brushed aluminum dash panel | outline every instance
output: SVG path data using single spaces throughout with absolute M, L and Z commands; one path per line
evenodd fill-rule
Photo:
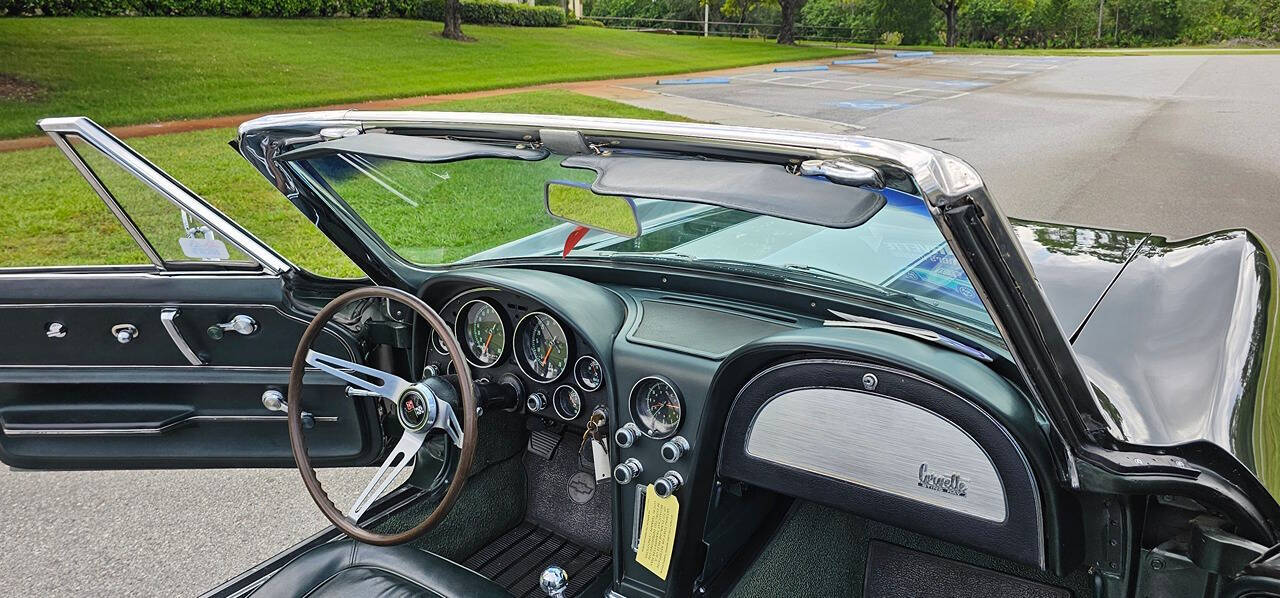
M 747 432 L 745 451 L 752 457 L 888 493 L 993 522 L 1004 522 L 1008 513 L 1002 481 L 988 455 L 973 438 L 950 421 L 927 409 L 882 395 L 839 388 L 802 388 L 783 393 L 767 401 L 759 410 Z

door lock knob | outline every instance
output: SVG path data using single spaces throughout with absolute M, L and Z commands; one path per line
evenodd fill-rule
M 122 344 L 126 344 L 130 342 L 138 336 L 138 329 L 133 324 L 118 324 L 112 327 L 111 332 L 118 342 Z
M 613 476 L 620 485 L 625 485 L 633 481 L 643 470 L 641 462 L 634 458 L 630 458 L 615 467 Z

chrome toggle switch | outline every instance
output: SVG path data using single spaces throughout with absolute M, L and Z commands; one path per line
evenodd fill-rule
M 621 485 L 625 485 L 633 481 L 644 470 L 641 462 L 634 458 L 630 458 L 615 467 L 613 474 L 614 479 Z

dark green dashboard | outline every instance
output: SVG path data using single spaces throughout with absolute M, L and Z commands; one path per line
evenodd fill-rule
M 726 554 L 742 549 L 747 535 L 726 533 L 723 522 L 740 520 L 765 503 L 739 497 L 745 491 L 811 500 L 1045 570 L 1061 571 L 1079 554 L 1078 527 L 1066 523 L 1079 514 L 1053 486 L 1044 435 L 1025 397 L 988 363 L 901 335 L 872 330 L 824 327 L 817 297 L 802 312 L 769 303 L 769 298 L 787 299 L 787 292 L 758 293 L 751 302 L 741 296 L 692 294 L 669 274 L 658 288 L 627 286 L 534 269 L 476 268 L 434 276 L 419 292 L 451 322 L 461 307 L 479 298 L 500 310 L 507 338 L 504 352 L 493 365 L 472 370 L 477 378 L 517 377 L 528 395 L 542 392 L 549 400 L 560 386 L 570 385 L 583 398 L 581 411 L 571 418 L 550 403 L 520 407 L 553 428 L 583 429 L 592 410 L 605 410 L 610 433 L 630 424 L 640 428 L 629 443 L 609 442 L 611 466 L 634 459 L 641 467 L 627 484 L 613 483 L 614 580 L 631 594 L 684 595 L 711 582 Z M 956 432 L 957 444 L 932 446 L 929 432 L 890 438 L 873 429 L 836 441 L 816 440 L 783 417 L 767 433 L 763 427 L 771 400 L 804 388 L 834 392 L 835 409 L 822 419 L 837 429 L 860 430 L 855 420 L 882 410 L 872 399 L 878 397 L 924 426 Z M 521 364 L 513 328 L 532 313 L 550 314 L 563 328 L 569 344 L 569 365 L 586 355 L 602 364 L 603 382 L 599 389 L 583 388 L 571 366 L 550 383 L 534 379 Z M 682 482 L 673 493 L 681 504 L 672 568 L 665 581 L 635 561 L 644 487 L 672 474 Z M 677 392 L 682 412 L 675 432 L 657 438 L 637 416 L 634 395 L 643 381 L 657 378 Z M 909 465 L 892 472 L 861 469 L 855 454 L 867 448 L 872 442 Z M 971 489 L 921 494 L 927 469 L 970 479 Z M 423 338 L 416 359 L 425 366 L 447 367 L 447 358 Z M 974 472 L 956 470 L 938 450 L 969 454 Z M 880 389 L 860 387 L 868 375 L 886 381 Z M 769 396 L 751 396 L 762 380 L 772 385 Z M 679 438 L 685 450 L 664 454 L 664 446 Z M 779 454 L 754 454 L 751 445 L 775 447 Z M 820 446 L 819 453 L 795 453 L 789 447 Z M 865 306 L 842 304 L 839 309 L 871 314 Z M 978 501 L 997 505 L 984 515 Z M 971 480 L 995 480 L 982 489 Z

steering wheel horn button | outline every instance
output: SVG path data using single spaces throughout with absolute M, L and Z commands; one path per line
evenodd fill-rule
M 397 413 L 400 421 L 406 430 L 413 431 L 419 431 L 433 424 L 436 416 L 436 410 L 437 401 L 434 396 L 429 397 L 415 387 L 401 394 L 397 402 Z

